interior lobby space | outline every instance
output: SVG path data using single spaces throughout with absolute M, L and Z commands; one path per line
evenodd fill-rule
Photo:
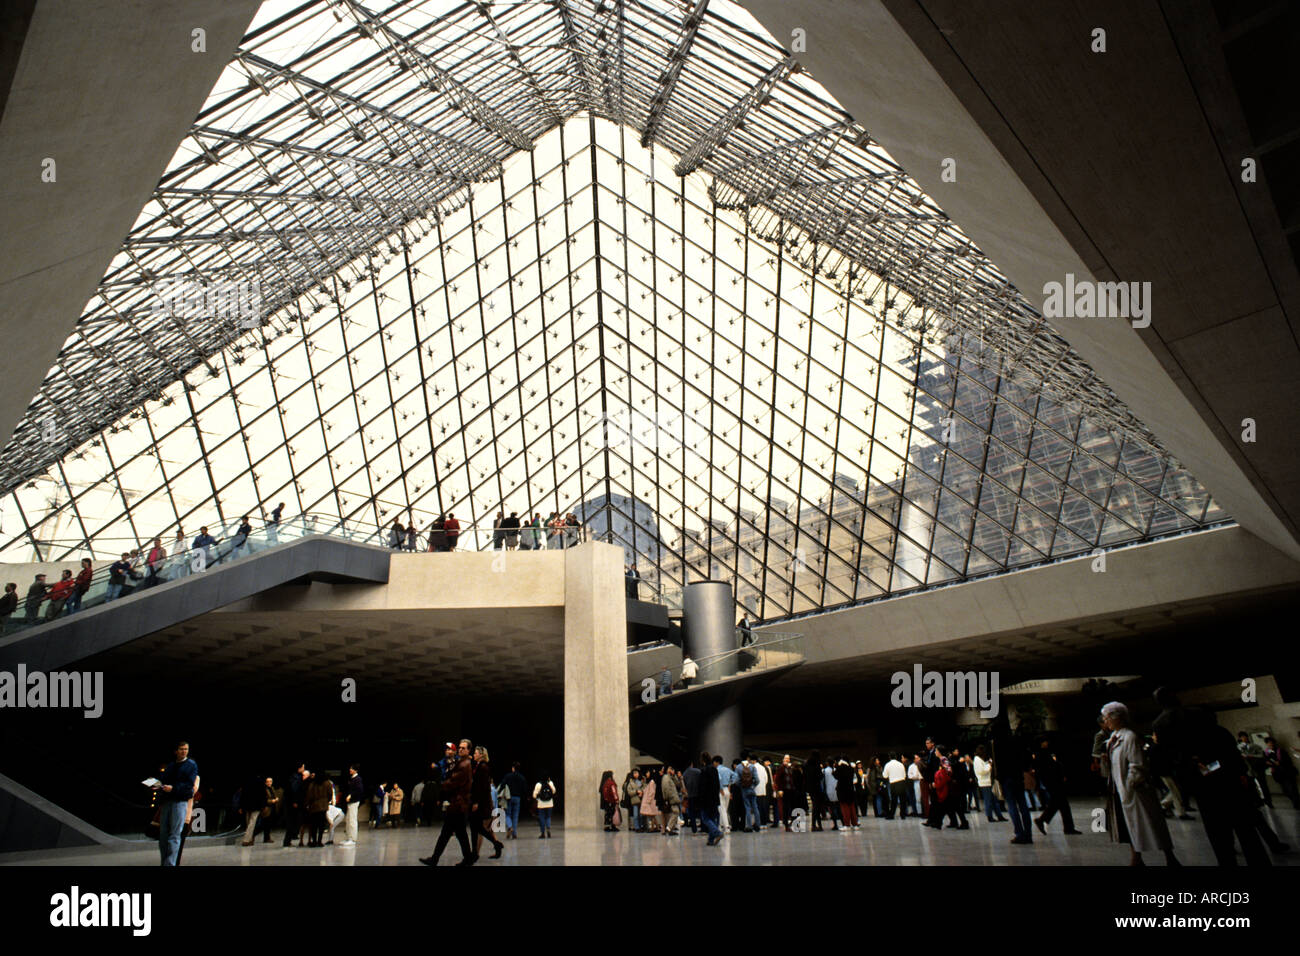
M 0 714 L 0 884 L 43 897 L 16 911 L 53 928 L 80 925 L 47 903 L 78 879 L 153 893 L 154 935 L 175 931 L 188 882 L 295 867 L 288 903 L 336 899 L 338 867 L 408 867 L 424 879 L 423 869 L 551 867 L 557 887 L 601 884 L 598 867 L 734 868 L 811 867 L 833 894 L 839 867 L 876 867 L 882 913 L 913 900 L 889 876 L 924 867 L 934 895 L 985 887 L 965 868 L 1053 869 L 1052 895 L 1027 920 L 1100 932 L 1131 918 L 1255 921 L 1286 912 L 1300 846 L 1300 405 L 1300 5 L 1266 0 L 389 0 L 11 0 L 0 15 Z M 1234 913 L 1146 906 L 1130 890 L 1180 881 L 1255 896 Z

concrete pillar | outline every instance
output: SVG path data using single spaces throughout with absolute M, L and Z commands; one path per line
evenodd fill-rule
M 743 727 L 741 706 L 738 702 L 727 706 L 702 720 L 692 740 L 691 758 L 698 757 L 699 751 L 706 751 L 711 755 L 721 755 L 729 766 L 731 760 L 739 757 L 742 745 Z
M 603 771 L 611 769 L 620 785 L 629 769 L 630 747 L 623 550 L 605 543 L 587 543 L 565 550 L 564 753 L 564 823 L 566 830 L 594 830 L 604 826 L 599 810 L 598 786 Z
M 706 659 L 735 649 L 735 604 L 731 586 L 724 582 L 706 581 L 685 585 L 683 596 L 684 653 L 699 661 L 703 660 L 700 677 L 709 680 L 735 675 L 738 660 L 734 655 L 717 664 L 709 664 Z M 743 730 L 740 704 L 731 704 L 701 720 L 691 743 L 694 757 L 701 750 L 723 755 L 728 761 L 739 756 Z
M 735 604 L 731 586 L 725 582 L 705 581 L 686 585 L 683 592 L 684 653 L 699 661 L 736 649 L 734 612 Z M 734 656 L 718 667 L 709 667 L 707 679 L 735 675 L 736 661 Z

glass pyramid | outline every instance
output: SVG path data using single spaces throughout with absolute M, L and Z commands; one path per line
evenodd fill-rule
M 666 591 L 706 576 L 731 581 L 750 616 L 769 621 L 1224 522 L 1221 509 L 918 186 L 742 8 L 722 0 L 564 0 L 362 3 L 265 3 L 0 457 L 0 545 L 9 561 L 113 556 L 150 540 L 266 514 L 274 507 L 372 528 L 453 513 L 471 530 L 461 545 L 490 547 L 493 515 L 577 512 L 592 535 L 621 544 L 650 586 Z M 213 291 L 253 291 L 255 307 L 232 315 Z M 169 294 L 199 290 L 184 309 Z

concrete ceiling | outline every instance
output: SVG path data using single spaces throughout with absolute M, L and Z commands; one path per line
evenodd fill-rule
M 783 44 L 799 28 L 808 34 L 800 61 L 891 153 L 1039 309 L 1045 284 L 1066 276 L 1153 283 L 1151 326 L 1138 330 L 1121 320 L 1062 319 L 1053 326 L 1240 523 L 1293 557 L 1300 557 L 1300 484 L 1295 453 L 1300 413 L 1293 399 L 1300 363 L 1295 325 L 1300 309 L 1300 281 L 1279 212 L 1265 181 L 1242 183 L 1240 160 L 1255 153 L 1224 53 L 1234 29 L 1219 22 L 1208 0 L 1172 3 L 1078 0 L 981 5 L 953 0 L 805 0 L 741 0 Z M 1092 30 L 1107 30 L 1107 53 L 1092 53 Z M 1242 420 L 1256 420 L 1258 441 L 1242 443 Z M 944 159 L 956 159 L 956 182 L 941 178 Z M 1273 92 L 1282 99 L 1295 87 L 1283 85 Z
M 5 11 L 6 41 L 0 48 L 0 84 L 12 72 L 0 122 L 0 223 L 0 324 L 5 340 L 5 374 L 0 380 L 0 447 L 9 439 L 77 321 L 259 7 L 261 0 L 192 0 L 166 4 L 141 0 L 47 0 L 14 8 L 30 19 Z M 192 30 L 205 30 L 206 52 L 193 52 Z M 46 159 L 54 160 L 54 182 L 41 178 Z M 20 45 L 12 40 L 25 23 Z
M 131 675 L 133 680 L 167 679 L 195 661 L 202 661 L 202 683 L 249 695 L 340 687 L 343 678 L 356 679 L 358 695 L 432 693 L 454 698 L 559 695 L 564 681 L 564 609 L 560 607 L 516 607 L 504 608 L 338 611 L 215 611 L 79 663 L 79 668 Z

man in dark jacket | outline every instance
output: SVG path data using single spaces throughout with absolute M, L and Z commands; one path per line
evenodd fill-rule
M 44 601 L 49 588 L 46 583 L 44 574 L 37 574 L 27 593 L 25 604 L 26 614 L 26 620 L 30 623 L 35 623 L 39 618 L 40 605 Z
M 1039 742 L 1039 749 L 1033 756 L 1033 768 L 1036 778 L 1042 786 L 1046 788 L 1048 796 L 1047 805 L 1042 813 L 1034 822 L 1042 834 L 1046 835 L 1046 828 L 1056 813 L 1060 813 L 1066 834 L 1077 835 L 1081 832 L 1075 828 L 1066 790 L 1066 780 L 1060 761 L 1052 749 L 1048 737 L 1042 737 Z
M 701 822 L 699 793 L 698 789 L 700 777 L 702 773 L 701 769 L 692 763 L 683 771 L 682 780 L 687 798 L 687 819 L 692 833 L 698 833 L 697 824 Z
M 306 800 L 307 773 L 305 763 L 300 762 L 291 776 L 285 797 L 285 833 L 282 846 L 286 848 L 292 846 L 293 840 L 299 836 L 304 820 L 304 811 Z
M 1194 707 L 1183 707 L 1174 693 L 1163 686 L 1155 691 L 1155 702 L 1164 709 L 1151 726 L 1162 748 L 1167 748 L 1175 770 L 1174 777 L 1186 794 L 1194 796 L 1206 834 L 1219 866 L 1236 866 L 1234 832 L 1248 865 L 1268 866 L 1272 863 L 1253 824 L 1254 794 L 1245 763 L 1230 732 L 1218 724 L 1212 711 Z
M 442 797 L 448 804 L 441 831 L 432 856 L 420 859 L 421 864 L 436 866 L 450 839 L 454 834 L 462 853 L 462 859 L 456 866 L 473 866 L 473 855 L 468 838 L 467 827 L 473 778 L 473 764 L 470 756 L 472 743 L 469 739 L 462 739 L 458 745 L 456 763 L 442 784 Z
M 503 776 L 500 782 L 500 787 L 508 789 L 509 795 L 507 806 L 507 834 L 509 839 L 517 839 L 517 828 L 523 797 L 527 789 L 527 781 L 521 773 L 519 762 L 513 762 L 511 771 Z
M 345 840 L 341 845 L 347 847 L 356 845 L 359 828 L 358 818 L 360 805 L 365 801 L 365 790 L 364 783 L 359 773 L 359 764 L 350 765 L 344 787 L 345 813 Z
M 1026 763 L 1021 742 L 1012 733 L 1009 720 L 1004 712 L 999 714 L 991 725 L 990 744 L 995 775 L 1001 786 L 1015 830 L 1012 844 L 1025 845 L 1032 843 L 1030 816 L 1025 804 L 1024 787 L 1024 774 Z
M 696 796 L 691 798 L 692 806 L 698 805 L 700 817 L 709 836 L 706 846 L 713 846 L 721 842 L 724 836 L 719 826 L 720 786 L 718 767 L 722 762 L 722 757 L 712 757 L 704 751 L 700 756 Z

